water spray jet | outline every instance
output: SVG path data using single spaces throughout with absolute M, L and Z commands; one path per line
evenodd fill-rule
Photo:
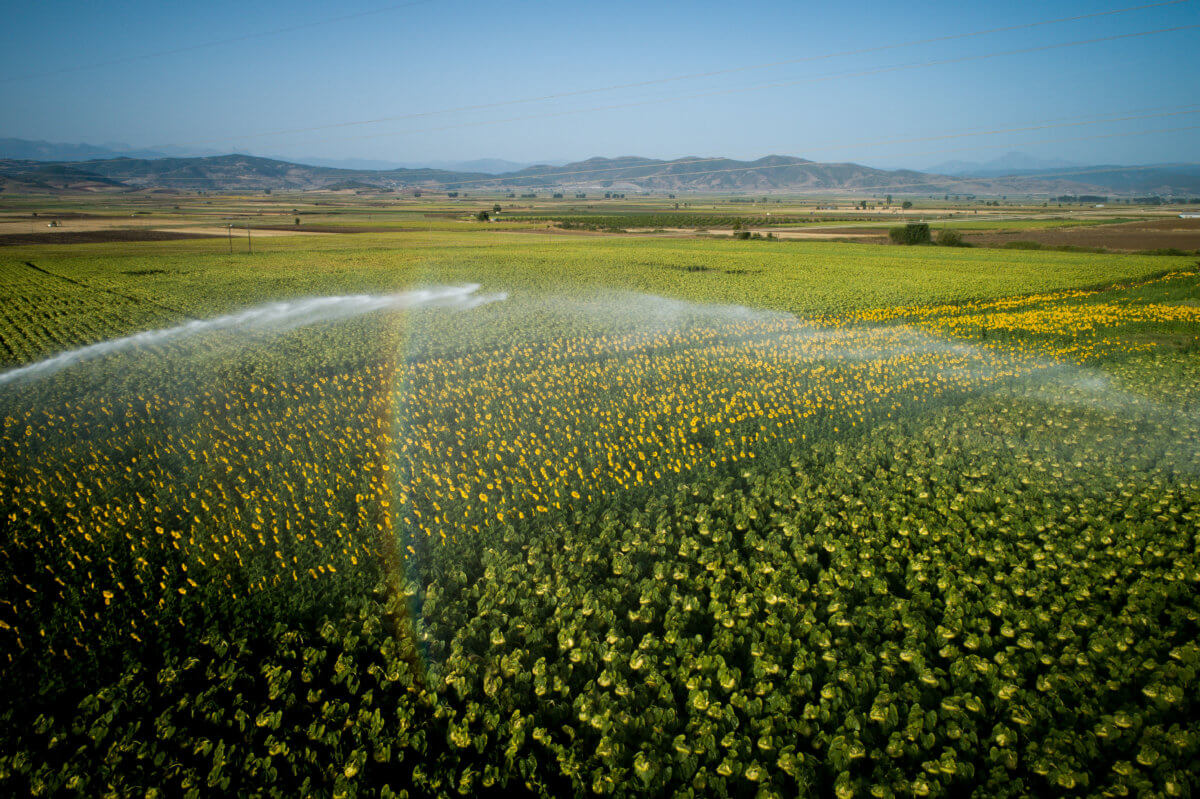
M 63 352 L 40 361 L 0 373 L 0 387 L 24 379 L 33 380 L 49 376 L 76 364 L 121 352 L 181 341 L 208 332 L 243 329 L 270 332 L 282 332 L 317 323 L 341 320 L 377 311 L 437 308 L 468 310 L 508 298 L 506 293 L 478 294 L 478 283 L 454 287 L 437 287 L 383 295 L 352 295 L 319 297 L 276 302 L 205 320 L 195 320 L 174 327 L 145 331 Z

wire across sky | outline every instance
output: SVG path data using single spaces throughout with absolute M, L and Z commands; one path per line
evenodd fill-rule
M 1155 127 L 1150 120 L 1191 113 L 1197 95 L 1178 74 L 1162 71 L 1157 58 L 1173 65 L 1200 40 L 1196 0 L 1168 0 L 1105 9 L 1080 0 L 1035 4 L 1020 0 L 1001 9 L 964 8 L 936 0 L 906 15 L 892 8 L 799 7 L 781 0 L 753 0 L 739 16 L 758 12 L 757 29 L 708 18 L 703 0 L 685 18 L 650 5 L 635 17 L 620 0 L 607 16 L 573 7 L 542 15 L 542 0 L 524 0 L 466 15 L 457 0 L 429 0 L 356 7 L 322 17 L 272 0 L 248 10 L 257 26 L 221 37 L 209 23 L 225 0 L 210 10 L 189 9 L 169 37 L 135 36 L 140 21 L 105 21 L 94 37 L 96 57 L 122 38 L 162 45 L 69 64 L 37 42 L 40 8 L 27 6 L 9 20 L 28 57 L 0 56 L 0 91 L 10 122 L 0 136 L 38 130 L 55 119 L 106 133 L 77 133 L 70 138 L 95 142 L 155 129 L 166 150 L 182 154 L 240 151 L 318 163 L 317 152 L 387 161 L 462 160 L 496 155 L 528 162 L 568 161 L 627 152 L 648 155 L 695 152 L 745 158 L 747 152 L 787 152 L 842 161 L 906 156 L 887 149 L 910 143 L 960 139 L 972 149 L 1036 144 L 1023 134 L 1055 128 L 1112 126 L 1086 139 L 1094 141 L 1164 133 L 1153 141 L 1168 161 L 1188 158 L 1186 126 Z M 888 61 L 877 56 L 910 49 L 913 57 Z M 1105 110 L 1141 104 L 1149 110 L 1133 113 Z M 451 29 L 455 35 L 440 48 L 435 37 Z M 172 15 L 156 9 L 147 27 Z M 737 80 L 757 72 L 774 72 L 755 81 Z M 461 80 L 480 64 L 479 79 Z M 596 52 L 614 54 L 593 64 Z M 106 16 L 89 11 L 93 25 Z M 144 138 L 138 148 L 159 149 Z M 888 118 L 872 120 L 871 107 Z

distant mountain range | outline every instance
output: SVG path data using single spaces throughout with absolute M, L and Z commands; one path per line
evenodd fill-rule
M 126 144 L 116 143 L 101 145 L 58 143 L 12 138 L 0 138 L 0 159 L 25 160 L 55 162 L 103 159 L 122 157 L 152 159 L 170 157 L 193 157 L 219 155 L 219 151 L 183 148 L 166 145 L 149 148 L 134 148 Z
M 940 174 L 960 176 L 992 177 L 1027 174 L 1038 171 L 1071 169 L 1081 167 L 1080 163 L 1057 159 L 1044 159 L 1013 151 L 988 161 L 980 162 L 953 160 L 930 166 L 925 171 Z
M 1117 194 L 1128 194 L 1170 196 L 1187 195 L 1191 197 L 1200 196 L 1200 164 L 1160 164 L 1133 167 L 1117 165 L 1099 165 L 1060 169 L 1039 169 L 1021 173 L 1025 177 L 1037 180 L 1046 180 L 1069 175 L 1073 179 L 1100 187 Z
M 493 176 L 482 173 L 464 173 L 441 170 L 378 170 L 346 169 L 305 165 L 253 156 L 235 154 L 209 157 L 140 159 L 120 158 L 54 163 L 9 160 L 0 162 L 0 175 L 11 181 L 24 180 L 56 188 L 72 189 L 88 181 L 105 181 L 127 189 L 150 189 L 195 191 L 304 190 L 357 188 L 388 190 L 410 187 L 434 187 L 457 181 L 486 179 Z
M 497 175 L 520 170 L 535 165 L 531 163 L 514 162 L 503 159 L 478 159 L 462 161 L 397 162 L 366 159 L 334 159 L 319 157 L 285 158 L 278 157 L 277 160 L 287 160 L 298 164 L 355 170 L 386 171 L 401 169 L 421 170 L 426 169 L 461 172 L 482 173 Z
M 121 158 L 151 159 L 214 156 L 224 154 L 220 151 L 164 145 L 148 148 L 134 148 L 126 144 L 112 143 L 100 145 L 59 143 L 12 138 L 0 138 L 0 159 L 60 162 Z M 306 165 L 355 170 L 382 171 L 400 169 L 432 169 L 476 173 L 501 174 L 531 167 L 533 163 L 490 158 L 464 161 L 440 161 L 418 162 L 363 159 L 335 159 L 320 157 L 287 158 L 276 156 L 265 157 Z
M 628 156 L 613 159 L 597 158 L 561 166 L 536 166 L 503 175 L 503 185 L 519 187 L 557 186 L 572 190 L 615 189 L 619 191 L 662 190 L 713 192 L 756 192 L 786 190 L 827 190 L 858 189 L 895 183 L 923 186 L 931 176 L 908 170 L 885 171 L 855 164 L 825 164 L 788 156 L 773 155 L 752 161 L 690 156 L 669 161 Z
M 203 157 L 99 158 L 50 162 L 29 158 L 0 160 L 0 190 L 11 192 L 146 190 L 172 191 L 323 190 L 546 191 L 593 194 L 602 191 L 760 194 L 764 193 L 837 194 L 858 196 L 941 194 L 1006 195 L 1150 194 L 1200 196 L 1200 167 L 1163 165 L 1148 167 L 1084 167 L 995 176 L 953 176 L 909 170 L 883 170 L 852 163 L 820 163 L 789 156 L 772 155 L 752 161 L 693 157 L 665 160 L 636 157 L 598 158 L 562 165 L 535 165 L 497 174 L 482 167 L 497 168 L 494 161 L 465 162 L 480 166 L 466 171 L 430 168 L 338 168 L 237 154 Z

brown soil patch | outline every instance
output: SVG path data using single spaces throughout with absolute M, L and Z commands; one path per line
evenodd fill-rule
M 347 234 L 389 232 L 404 232 L 405 228 L 370 227 L 358 226 L 342 226 L 325 224 L 303 225 L 276 225 L 252 226 L 252 232 L 263 231 L 276 231 L 294 233 L 343 233 Z
M 858 243 L 879 243 L 887 241 L 887 228 L 849 227 L 842 228 L 832 227 L 821 227 L 812 229 L 796 229 L 792 230 L 769 228 L 746 228 L 752 234 L 758 234 L 765 238 L 769 232 L 777 239 L 785 240 L 842 241 L 852 241 Z M 706 235 L 728 237 L 734 235 L 732 230 L 712 230 Z
M 875 241 L 888 240 L 888 228 L 882 227 L 875 227 L 871 228 L 860 226 L 856 227 L 832 228 L 823 228 L 809 230 L 779 231 L 774 231 L 776 238 L 823 240 L 821 239 L 851 239 L 865 241 Z
M 47 211 L 38 213 L 36 217 L 29 214 L 11 215 L 5 217 L 5 221 L 20 221 L 47 222 L 51 220 L 98 220 L 107 219 L 130 218 L 130 214 L 98 214 L 70 211 Z
M 1172 218 L 1106 225 L 1054 229 L 979 233 L 964 233 L 964 239 L 971 244 L 987 247 L 999 247 L 1014 241 L 1032 241 L 1048 246 L 1075 246 L 1089 248 L 1102 248 L 1118 251 L 1133 251 L 1172 248 L 1187 251 L 1200 250 L 1200 220 Z
M 129 216 L 88 216 L 48 215 L 42 217 L 0 221 L 0 234 L 12 234 L 35 235 L 42 232 L 50 233 L 104 231 L 115 229 L 146 228 L 154 228 L 184 223 L 180 218 L 166 218 L 147 215 Z M 58 221 L 61 226 L 52 228 L 48 225 L 52 221 Z
M 1167 218 L 1141 221 L 1122 225 L 1114 225 L 1113 227 L 1137 226 L 1143 229 L 1178 232 L 1195 231 L 1200 231 L 1200 219 L 1171 217 Z
M 565 229 L 557 227 L 544 227 L 538 228 L 530 227 L 528 228 L 514 228 L 493 231 L 497 233 L 523 235 L 531 234 L 540 235 L 555 235 L 585 237 L 631 237 L 635 234 L 614 232 L 578 229 Z
M 52 231 L 27 234 L 14 233 L 0 234 L 0 246 L 10 246 L 35 244 L 75 244 L 120 242 L 163 241 L 212 237 L 225 234 L 155 230 L 132 230 L 112 229 L 89 231 Z
M 250 233 L 252 238 L 264 238 L 283 237 L 303 235 L 328 235 L 319 231 L 288 228 L 262 228 L 251 226 Z M 221 226 L 219 227 L 170 228 L 165 228 L 158 232 L 182 234 L 194 234 L 204 236 L 214 236 L 229 237 L 228 227 Z M 246 237 L 246 227 L 235 225 L 232 230 L 232 235 L 234 239 Z

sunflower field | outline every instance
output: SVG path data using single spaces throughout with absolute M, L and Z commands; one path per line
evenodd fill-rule
M 279 332 L 223 331 L 0 385 L 0 670 L 0 787 L 6 795 L 281 796 L 667 795 L 672 796 L 1192 796 L 1200 787 L 1200 393 L 1198 273 L 1185 269 L 1101 288 L 799 316 L 630 293 L 531 289 L 475 310 L 385 312 Z

